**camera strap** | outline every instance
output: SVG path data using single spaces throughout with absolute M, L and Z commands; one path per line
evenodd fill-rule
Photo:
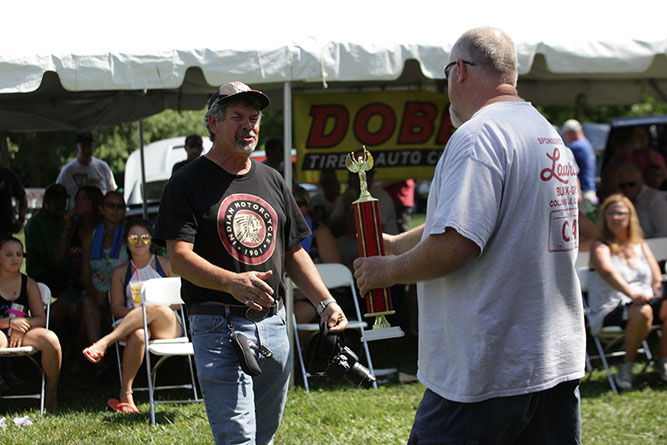
M 225 310 L 227 322 L 227 326 L 230 332 L 232 345 L 242 370 L 247 374 L 251 376 L 255 376 L 260 374 L 261 370 L 253 353 L 252 354 L 252 349 L 256 350 L 261 355 L 268 358 L 272 356 L 272 351 L 267 347 L 263 345 L 258 345 L 247 339 L 247 337 L 241 333 L 236 332 L 231 322 L 231 317 L 229 312 L 229 306 L 225 306 Z

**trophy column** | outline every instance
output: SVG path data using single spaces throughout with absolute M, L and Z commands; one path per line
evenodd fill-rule
M 382 234 L 382 227 L 378 200 L 369 194 L 365 172 L 373 168 L 373 159 L 370 153 L 363 146 L 363 154 L 356 159 L 351 152 L 346 159 L 346 166 L 352 173 L 359 173 L 361 193 L 359 199 L 353 202 L 358 239 L 359 250 L 361 257 L 367 257 L 380 255 L 385 256 Z M 376 317 L 371 331 L 364 331 L 364 340 L 372 340 L 404 336 L 400 327 L 391 327 L 385 316 L 394 314 L 390 290 L 389 288 L 372 289 L 368 294 L 361 296 L 366 299 L 367 313 L 363 316 L 367 318 Z

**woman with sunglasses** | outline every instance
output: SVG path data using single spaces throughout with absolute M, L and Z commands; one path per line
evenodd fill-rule
M 122 248 L 123 242 L 125 207 L 125 202 L 122 192 L 112 191 L 105 195 L 99 208 L 103 221 L 93 230 L 85 234 L 82 240 L 80 278 L 83 289 L 83 296 L 81 304 L 82 318 L 87 339 L 90 344 L 102 335 L 102 326 L 108 326 L 108 322 L 102 323 L 102 316 L 109 320 L 109 301 L 108 294 L 112 272 L 118 266 L 127 261 L 127 252 Z M 98 376 L 104 372 L 106 363 L 99 363 L 97 370 Z
M 120 399 L 108 399 L 108 405 L 119 413 L 138 413 L 132 394 L 132 385 L 137 372 L 141 365 L 145 352 L 142 311 L 140 306 L 134 304 L 131 291 L 130 282 L 138 281 L 142 282 L 153 278 L 173 276 L 168 258 L 154 255 L 152 240 L 152 226 L 143 219 L 130 220 L 126 225 L 124 237 L 130 260 L 114 269 L 111 279 L 110 294 L 112 312 L 116 320 L 113 331 L 83 350 L 84 356 L 93 363 L 98 363 L 104 355 L 107 348 L 117 341 L 125 342 L 122 360 L 122 383 L 120 391 Z M 149 339 L 166 339 L 180 337 L 183 331 L 180 319 L 175 311 L 178 307 L 169 307 L 158 305 L 146 305 L 146 322 L 149 329 Z
M 657 322 L 663 325 L 663 334 L 660 347 L 660 358 L 655 365 L 662 379 L 667 381 L 667 305 L 662 297 L 662 276 L 658 263 L 644 239 L 635 208 L 628 198 L 620 194 L 614 194 L 607 198 L 601 206 L 598 219 L 599 229 L 598 240 L 594 243 L 591 253 L 591 265 L 597 273 L 592 275 L 589 287 L 590 327 L 592 334 L 597 334 L 603 326 L 620 326 L 625 329 L 625 360 L 618 366 L 615 378 L 617 385 L 623 389 L 630 389 L 632 385 L 632 366 L 642 341 L 646 339 L 651 330 L 652 323 Z

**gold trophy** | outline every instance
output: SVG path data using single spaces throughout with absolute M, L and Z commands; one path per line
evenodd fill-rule
M 360 197 L 353 203 L 358 239 L 359 252 L 362 257 L 368 257 L 380 255 L 385 256 L 382 234 L 382 227 L 378 200 L 369 194 L 366 173 L 373 168 L 373 157 L 366 148 L 362 146 L 363 151 L 357 158 L 353 152 L 346 156 L 346 167 L 350 172 L 359 174 L 360 182 Z M 404 334 L 400 327 L 391 327 L 385 316 L 396 313 L 392 307 L 390 288 L 372 289 L 367 295 L 361 296 L 366 299 L 367 309 L 366 318 L 376 317 L 372 330 L 364 332 L 363 340 L 375 340 L 403 336 Z

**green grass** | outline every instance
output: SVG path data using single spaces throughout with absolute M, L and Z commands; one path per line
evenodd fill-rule
M 34 425 L 20 429 L 11 424 L 0 434 L 0 443 L 25 444 L 131 444 L 140 443 L 179 444 L 187 442 L 191 444 L 210 443 L 212 439 L 203 404 L 157 406 L 157 427 L 151 427 L 146 393 L 134 392 L 141 415 L 119 415 L 106 408 L 106 398 L 117 397 L 118 386 L 116 374 L 111 373 L 102 384 L 92 377 L 67 375 L 64 371 L 59 391 L 60 407 L 54 412 L 40 417 L 36 401 L 1 400 L 0 417 L 5 416 L 10 424 L 13 417 L 29 415 Z M 312 378 L 310 394 L 298 387 L 290 391 L 283 421 L 276 437 L 275 444 L 399 444 L 407 441 L 414 414 L 425 388 L 419 383 L 401 384 L 394 380 L 381 384 L 378 391 L 355 388 L 347 381 L 333 382 L 325 378 Z M 667 444 L 667 385 L 651 370 L 636 376 L 634 389 L 615 396 L 610 390 L 604 372 L 598 371 L 582 383 L 582 423 L 584 443 L 613 444 Z M 375 368 L 394 367 L 403 372 L 412 373 L 416 372 L 416 339 L 410 337 L 371 343 Z M 161 372 L 167 375 L 183 375 L 184 368 L 174 362 L 165 364 Z M 171 396 L 185 397 L 188 393 L 172 392 Z M 36 382 L 36 374 L 22 374 Z M 634 367 L 637 374 L 642 370 L 639 364 Z M 140 372 L 138 384 L 143 384 Z

